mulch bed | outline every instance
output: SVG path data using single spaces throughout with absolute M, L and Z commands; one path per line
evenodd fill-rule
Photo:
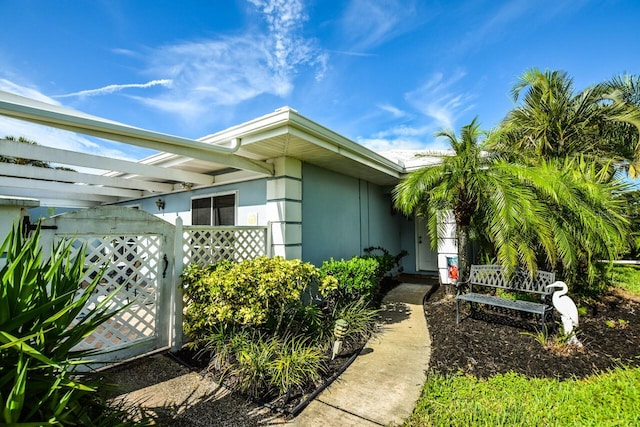
M 457 373 L 471 374 L 480 378 L 485 378 L 501 373 L 514 372 L 537 378 L 581 378 L 619 366 L 640 366 L 640 301 L 619 291 L 602 296 L 597 302 L 581 302 L 576 304 L 587 307 L 587 315 L 581 316 L 577 336 L 583 345 L 580 349 L 566 347 L 558 351 L 553 351 L 542 345 L 536 337 L 536 328 L 540 325 L 531 319 L 516 319 L 514 313 L 504 316 L 491 309 L 486 309 L 472 317 L 467 317 L 469 310 L 466 306 L 460 325 L 456 325 L 454 298 L 441 287 L 425 301 L 424 306 L 427 324 L 431 335 L 432 345 L 430 368 L 436 372 L 445 375 Z

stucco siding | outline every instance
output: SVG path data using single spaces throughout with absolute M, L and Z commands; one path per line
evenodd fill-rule
M 365 247 L 372 246 L 382 246 L 394 254 L 400 251 L 400 236 L 398 218 L 391 214 L 390 195 L 380 187 L 367 182 L 325 170 L 306 163 L 303 166 L 302 240 L 303 244 L 302 255 L 303 260 L 319 265 L 325 260 L 347 258 L 362 254 Z
M 186 192 L 181 192 L 127 202 L 120 203 L 121 206 L 134 206 L 151 213 L 171 223 L 175 224 L 177 217 L 181 217 L 185 225 L 191 224 L 191 199 L 199 197 L 212 196 L 233 193 L 237 193 L 236 225 L 267 225 L 266 204 L 266 196 L 267 178 L 216 186 L 201 188 Z M 163 210 L 159 211 L 155 203 L 159 198 L 163 199 L 165 206 Z M 249 224 L 254 221 L 258 222 L 255 224 Z

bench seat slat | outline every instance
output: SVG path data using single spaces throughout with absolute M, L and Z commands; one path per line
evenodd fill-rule
M 541 314 L 541 315 L 552 308 L 552 307 L 546 304 L 519 300 L 512 300 L 485 294 L 473 293 L 459 294 L 457 298 L 461 300 L 473 303 L 479 303 L 502 307 L 504 308 L 518 310 L 532 313 Z

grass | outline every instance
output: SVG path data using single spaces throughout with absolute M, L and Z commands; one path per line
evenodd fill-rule
M 640 265 L 615 265 L 612 270 L 611 275 L 612 282 L 615 286 L 635 294 L 640 295 Z
M 514 373 L 501 374 L 487 379 L 480 379 L 473 376 L 460 374 L 445 377 L 434 372 L 430 373 L 412 416 L 405 422 L 405 426 L 530 426 L 534 425 L 549 426 L 613 426 L 640 425 L 640 394 L 638 390 L 640 383 L 640 368 L 622 367 L 586 378 L 564 381 L 546 378 L 532 378 Z M 616 286 L 640 296 L 640 266 L 615 266 L 612 273 L 613 282 Z M 610 327 L 624 327 L 618 321 Z
M 536 425 L 553 426 L 607 426 L 640 425 L 640 394 L 636 391 L 640 380 L 640 368 L 621 368 L 580 380 L 561 381 L 550 379 L 531 378 L 513 373 L 498 375 L 485 380 L 468 375 L 441 376 L 437 374 L 431 374 L 424 387 L 421 397 L 411 418 L 406 421 L 405 426 L 528 426 Z

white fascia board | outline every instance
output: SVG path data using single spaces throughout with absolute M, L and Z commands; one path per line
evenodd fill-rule
M 245 144 L 269 137 L 273 137 L 288 133 L 293 134 L 303 139 L 352 159 L 395 177 L 399 176 L 405 171 L 402 166 L 355 142 L 301 115 L 294 109 L 284 107 L 274 112 L 251 121 L 205 137 L 200 139 L 212 142 L 226 140 L 230 138 L 238 138 Z M 295 132 L 296 128 L 301 132 Z
M 242 145 L 248 143 L 247 138 L 253 135 L 259 134 L 260 139 L 264 139 L 265 133 L 275 128 L 288 124 L 290 116 L 290 109 L 284 108 L 241 124 L 229 128 L 222 131 L 199 138 L 198 141 L 202 141 L 213 144 L 218 144 L 225 141 L 236 139 L 240 140 Z
M 245 144 L 270 137 L 278 136 L 286 133 L 290 133 L 324 148 L 329 149 L 344 156 L 395 177 L 399 177 L 405 172 L 403 166 L 355 142 L 348 139 L 301 115 L 295 110 L 288 107 L 283 107 L 274 112 L 220 132 L 203 137 L 198 140 L 215 143 L 233 138 L 238 138 Z M 294 132 L 296 128 L 301 132 Z
M 169 192 L 173 190 L 174 185 L 150 181 L 145 181 L 131 178 L 127 179 L 102 175 L 97 175 L 57 169 L 52 169 L 32 166 L 12 164 L 0 164 L 0 175 L 12 176 L 22 178 L 76 183 L 80 183 L 113 187 L 133 189 L 150 192 Z
M 81 166 L 103 170 L 111 170 L 169 180 L 202 184 L 210 184 L 215 180 L 212 176 L 173 169 L 169 169 L 123 160 L 65 150 L 37 145 L 27 144 L 5 140 L 0 140 L 3 155 L 8 156 L 26 158 L 42 161 L 63 164 Z

